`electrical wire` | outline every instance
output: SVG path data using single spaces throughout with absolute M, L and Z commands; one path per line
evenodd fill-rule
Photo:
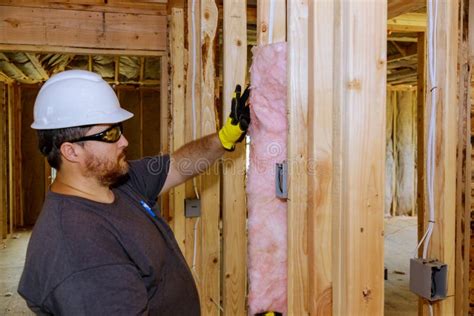
M 437 27 L 436 23 L 438 7 L 438 3 L 437 0 L 428 0 L 429 26 L 428 57 L 428 62 L 430 85 L 430 114 L 427 151 L 427 185 L 428 197 L 429 217 L 428 226 L 415 251 L 415 258 L 419 249 L 423 243 L 423 252 L 422 256 L 425 260 L 428 254 L 429 246 L 435 223 L 435 211 L 434 190 L 435 168 L 436 125 L 436 109 L 437 93 L 436 62 L 437 57 L 436 52 L 436 37 Z

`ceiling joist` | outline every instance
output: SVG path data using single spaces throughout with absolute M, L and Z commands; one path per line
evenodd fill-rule
M 29 53 L 25 53 L 25 54 L 35 68 L 42 80 L 46 80 L 49 79 L 49 76 L 38 59 L 35 54 Z
M 407 13 L 394 18 L 387 20 L 387 30 L 390 32 L 425 32 L 427 25 L 427 17 L 425 13 Z
M 403 14 L 411 12 L 416 11 L 425 7 L 426 5 L 426 0 L 388 0 L 388 19 L 393 19 L 391 18 L 397 17 Z

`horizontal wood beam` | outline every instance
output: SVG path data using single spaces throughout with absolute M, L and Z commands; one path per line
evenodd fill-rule
M 427 27 L 427 19 L 426 14 L 422 13 L 407 13 L 388 20 L 387 23 L 387 27 L 388 31 L 395 32 L 425 32 Z
M 415 11 L 420 9 L 426 6 L 426 0 L 388 0 L 388 19 L 390 19 L 406 13 Z
M 411 42 L 416 43 L 417 41 L 417 37 L 404 37 L 390 36 L 386 39 L 393 42 Z
M 152 15 L 159 15 L 166 16 L 167 5 L 165 0 L 160 1 L 162 2 L 155 2 L 151 0 L 134 1 L 112 0 L 105 1 L 103 0 L 82 0 L 78 1 L 64 0 L 0 0 L 0 5 L 21 6 L 21 7 L 38 8 L 67 9 L 81 11 L 100 11 L 105 12 L 130 13 Z
M 62 47 L 100 49 L 166 51 L 167 20 L 165 16 L 156 16 L 137 14 L 97 12 L 44 8 L 30 8 L 0 5 L 0 44 L 19 45 L 58 46 Z
M 166 55 L 166 51 L 141 50 L 133 49 L 113 49 L 91 48 L 85 48 L 64 46 L 46 45 L 39 45 L 5 44 L 0 43 L 0 51 L 7 52 L 16 52 L 20 51 L 25 52 L 57 53 L 70 54 L 85 55 L 89 54 L 98 55 L 113 55 L 148 56 L 162 56 Z

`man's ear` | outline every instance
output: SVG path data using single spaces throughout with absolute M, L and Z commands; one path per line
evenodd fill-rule
M 72 143 L 66 142 L 65 142 L 61 144 L 60 149 L 61 154 L 63 158 L 71 162 L 78 162 L 80 158 L 80 146 L 77 145 Z

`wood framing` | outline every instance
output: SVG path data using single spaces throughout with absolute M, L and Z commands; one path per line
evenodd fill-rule
M 29 8 L 5 5 L 0 5 L 0 44 L 14 45 L 17 50 L 23 50 L 21 46 L 44 46 L 104 49 L 126 49 L 156 51 L 166 51 L 166 17 L 162 16 L 143 14 L 135 14 L 95 11 L 88 11 L 46 8 Z
M 220 217 L 220 177 L 216 163 L 210 169 L 201 176 L 201 197 L 202 253 L 201 261 L 202 265 L 201 286 L 201 307 L 203 315 L 220 315 L 221 310 L 220 281 L 221 254 L 220 231 L 219 225 Z M 195 68 L 202 68 L 201 80 L 197 80 L 200 84 L 201 93 L 200 112 L 200 125 L 201 137 L 216 133 L 215 86 L 216 77 L 215 72 L 215 42 L 217 38 L 218 9 L 215 0 L 196 0 L 196 4 L 200 2 L 200 18 L 201 24 L 199 35 L 202 41 L 196 49 L 202 53 L 201 59 L 202 63 Z
M 247 267 L 247 249 L 246 226 L 247 212 L 245 186 L 245 144 L 237 145 L 234 152 L 225 154 L 223 161 L 222 187 L 223 253 L 223 301 L 224 315 L 228 316 L 246 314 Z M 247 69 L 247 25 L 245 1 L 237 0 L 224 0 L 223 17 L 223 65 L 224 70 L 223 89 L 222 122 L 225 122 L 230 113 L 231 107 L 231 100 L 235 86 L 239 83 L 244 89 Z
M 289 134 L 288 141 L 288 243 L 288 315 L 307 315 L 309 294 L 308 280 L 307 229 L 308 192 L 307 188 L 308 138 L 307 132 L 308 128 L 307 120 L 308 102 L 308 1 L 289 0 L 288 5 L 288 60 L 287 71 L 288 93 L 287 97 Z
M 407 13 L 394 18 L 387 20 L 387 30 L 394 32 L 424 32 L 427 27 L 427 21 L 426 14 L 422 13 Z
M 334 18 L 335 22 L 334 39 L 334 61 L 335 73 L 334 78 L 333 175 L 332 197 L 333 225 L 332 259 L 333 279 L 333 315 L 382 315 L 384 310 L 383 283 L 383 259 L 384 227 L 383 223 L 385 150 L 386 54 L 386 26 L 387 2 L 383 0 L 377 1 L 349 2 L 340 0 L 335 3 Z M 314 106 L 325 106 L 316 100 Z M 314 139 L 315 142 L 325 142 L 325 139 Z M 328 9 L 328 15 L 333 13 Z
M 171 87 L 172 133 L 170 145 L 171 152 L 185 144 L 185 136 L 184 132 L 185 124 L 185 86 L 184 67 L 185 61 L 184 38 L 184 10 L 180 8 L 172 8 L 170 18 L 170 52 L 171 74 Z M 184 248 L 184 207 L 185 185 L 183 184 L 172 189 L 170 193 L 170 206 L 169 223 L 175 234 L 178 244 L 183 252 Z
M 0 241 L 6 237 L 7 233 L 6 224 L 7 220 L 8 202 L 8 197 L 6 193 L 8 185 L 7 173 L 8 159 L 8 143 L 7 138 L 8 132 L 7 128 L 8 124 L 7 113 L 8 113 L 7 108 L 8 104 L 7 95 L 8 86 L 0 81 Z
M 447 298 L 433 304 L 434 315 L 455 315 L 454 299 L 455 295 L 455 236 L 456 180 L 456 151 L 458 130 L 457 125 L 458 104 L 457 99 L 458 88 L 457 84 L 458 48 L 458 1 L 437 1 L 438 13 L 436 17 L 436 53 L 437 57 L 434 63 L 437 80 L 435 86 L 429 81 L 426 100 L 428 106 L 431 102 L 432 90 L 437 97 L 436 104 L 437 114 L 435 151 L 434 192 L 435 223 L 428 254 L 428 258 L 436 258 L 453 268 L 448 269 Z M 428 315 L 428 306 L 424 303 L 424 313 Z M 425 226 L 428 220 L 428 214 L 424 213 Z M 429 116 L 425 119 L 429 121 Z M 436 86 L 435 90 L 431 89 Z
M 391 19 L 405 13 L 412 12 L 422 8 L 426 6 L 426 0 L 388 0 L 388 19 Z
M 470 271 L 471 225 L 471 194 L 472 172 L 472 159 L 471 155 L 472 149 L 470 138 L 471 138 L 471 102 L 470 98 L 471 82 L 471 73 L 469 61 L 469 34 L 471 30 L 469 28 L 469 0 L 461 0 L 460 3 L 459 29 L 460 33 L 459 40 L 458 63 L 458 105 L 459 109 L 458 116 L 458 133 L 456 170 L 456 216 L 455 259 L 456 263 L 455 270 L 455 315 L 465 315 L 469 314 L 469 275 Z
M 257 0 L 257 44 L 266 44 L 286 41 L 286 20 L 287 18 L 286 1 L 262 0 Z
M 153 0 L 133 1 L 111 0 L 103 1 L 105 0 L 0 0 L 0 5 L 11 5 L 32 8 L 72 9 L 82 11 L 98 11 L 120 13 L 150 14 L 159 15 L 166 15 L 167 9 L 166 0 L 159 2 Z
M 418 236 L 423 236 L 424 232 L 424 218 L 426 211 L 426 180 L 425 176 L 426 166 L 425 146 L 426 132 L 425 134 L 426 127 L 425 123 L 426 107 L 425 103 L 426 89 L 426 80 L 425 76 L 426 72 L 426 40 L 425 33 L 418 33 L 418 42 L 417 47 L 418 51 L 417 84 L 417 153 L 417 203 L 416 201 L 417 210 Z M 421 247 L 417 255 L 422 255 L 422 251 Z

